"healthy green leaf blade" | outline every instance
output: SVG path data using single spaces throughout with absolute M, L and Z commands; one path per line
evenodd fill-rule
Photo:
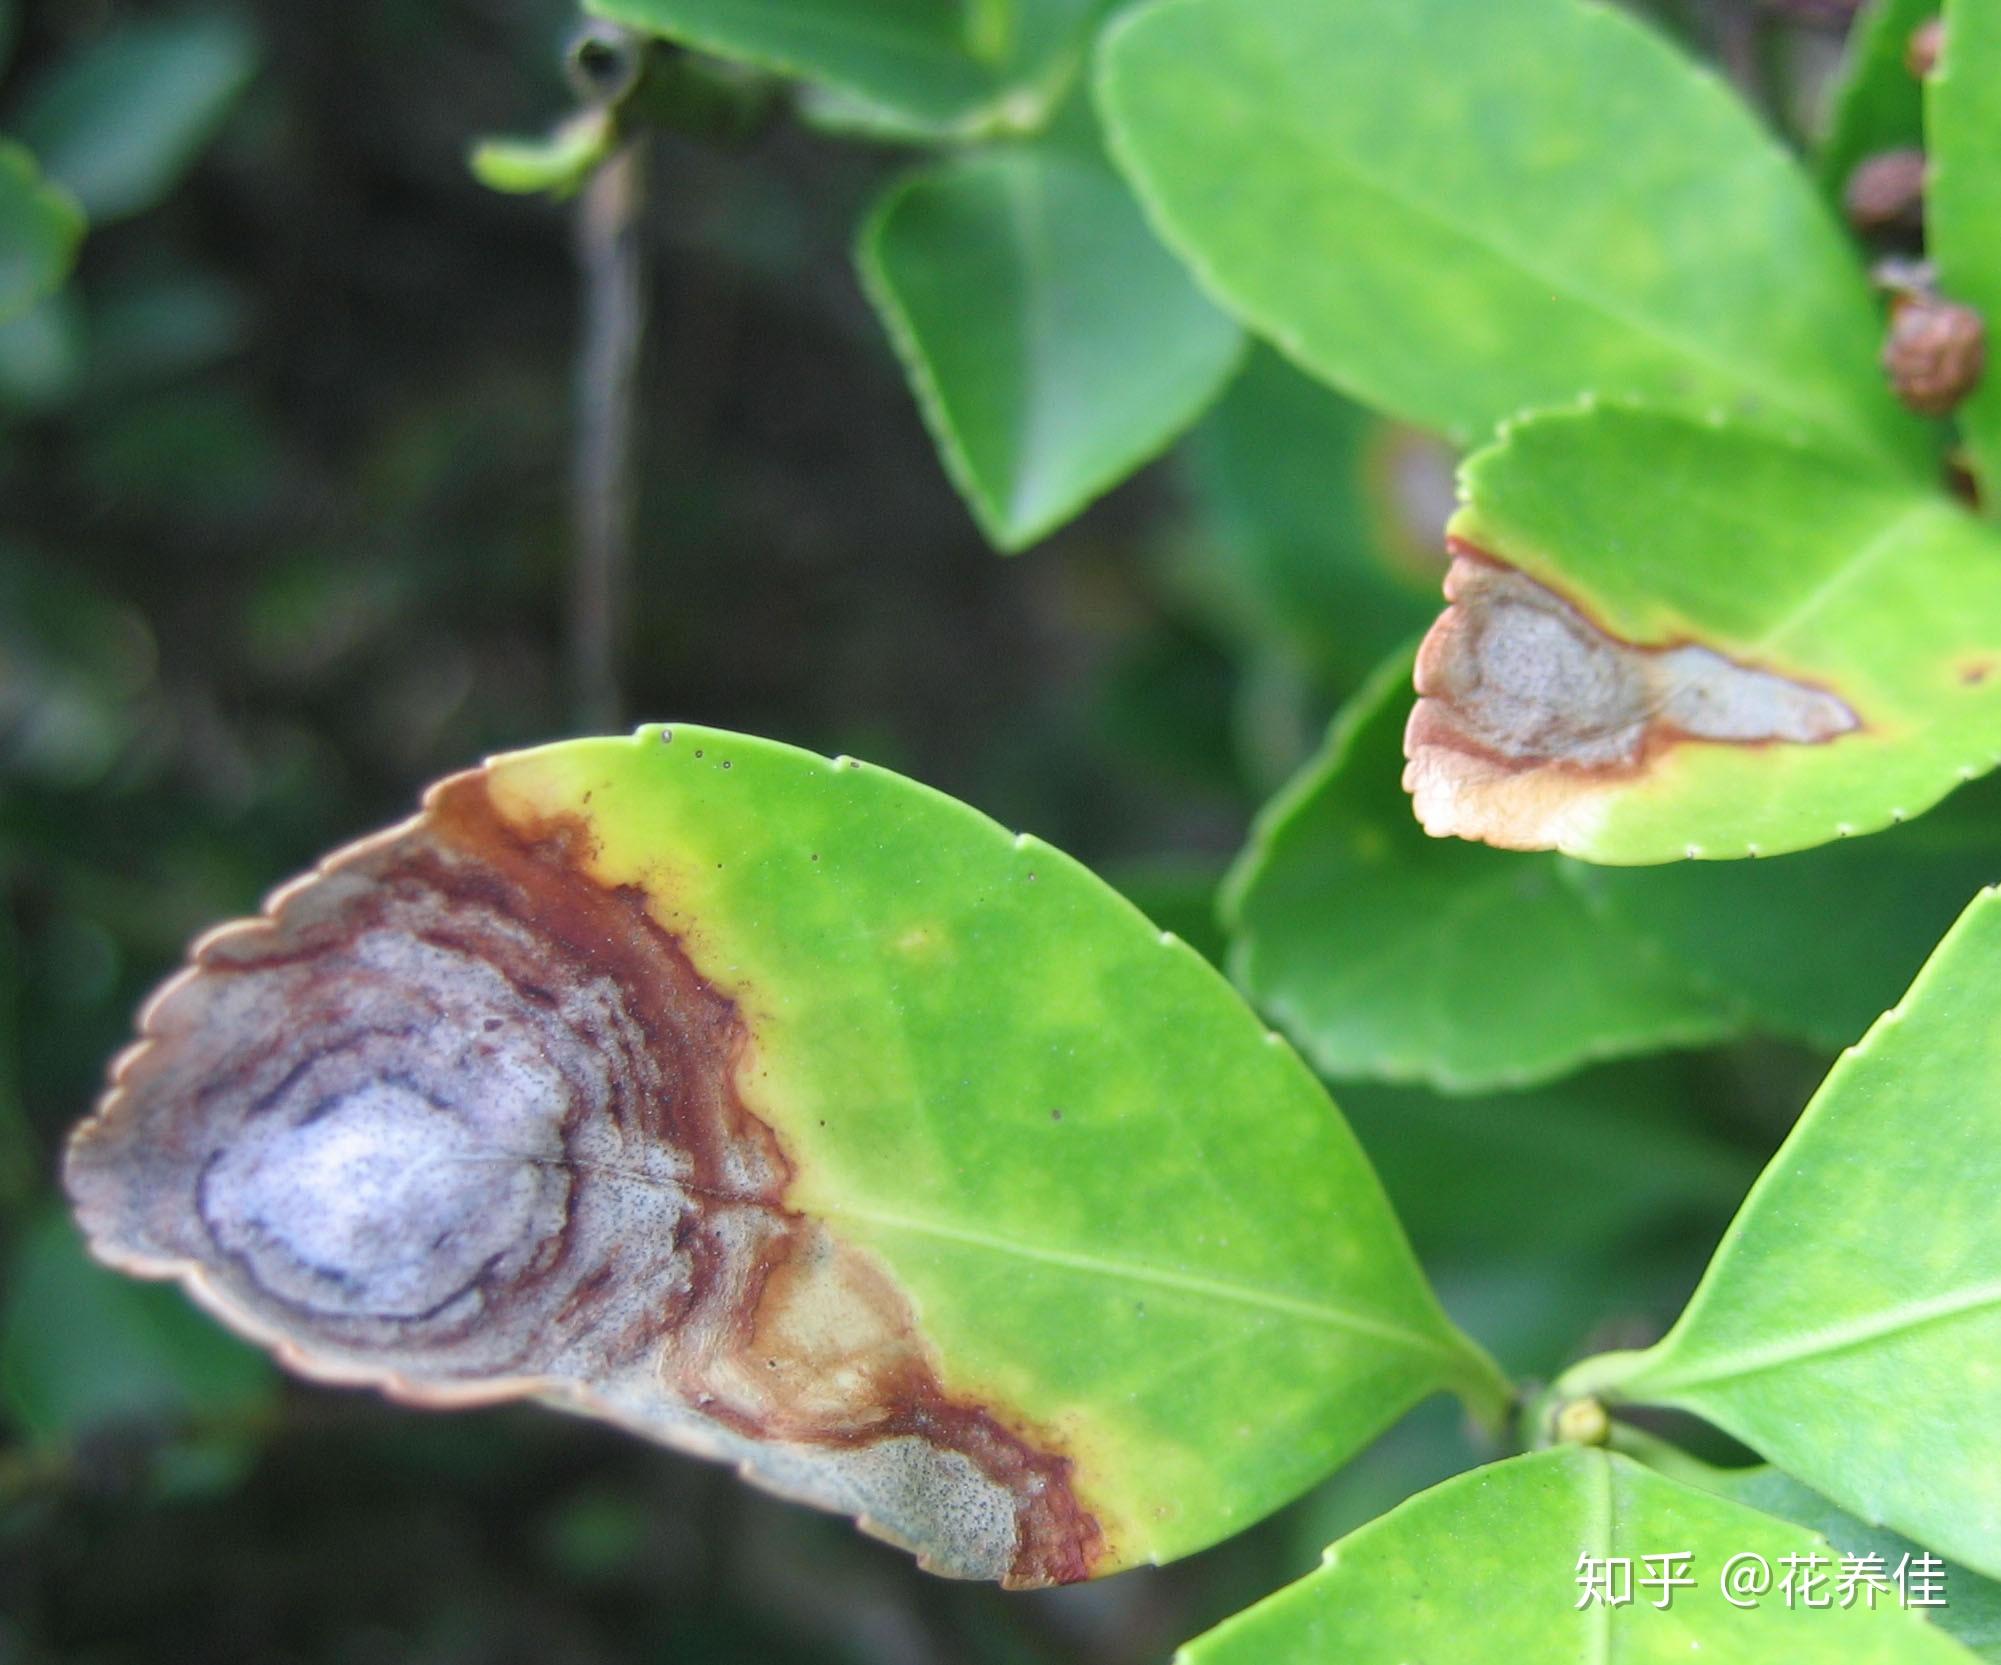
M 1818 171 L 1831 200 L 1839 202 L 1849 174 L 1865 158 L 1891 150 L 1924 145 L 1924 98 L 1921 84 L 1906 62 L 1911 37 L 1922 24 L 1939 12 L 1939 0 L 1871 0 L 1853 23 L 1840 78 L 1834 90 L 1828 130 L 1818 156 Z
M 1775 1594 L 1749 1608 L 1730 1605 L 1719 1589 L 1720 1570 L 1736 1555 L 1756 1554 L 1776 1571 L 1785 1556 L 1829 1555 L 1824 1539 L 1651 1471 L 1617 1454 L 1572 1446 L 1496 1463 L 1437 1486 L 1336 1543 L 1320 1569 L 1191 1643 L 1177 1657 L 1181 1665 L 1396 1665 L 1435 1660 L 1534 1660 L 1539 1665 L 1681 1665 L 1692 1657 L 1722 1665 L 1766 1665 L 1775 1658 L 1804 1665 L 1947 1665 L 1973 1657 L 1916 1613 L 1894 1606 L 1789 1610 Z M 1579 1607 L 1578 1566 L 1582 1555 L 1630 1560 L 1635 1581 L 1630 1605 Z M 1683 1552 L 1693 1587 L 1648 1590 L 1646 1557 Z
M 1565 1389 L 1683 1407 L 1723 1427 L 1779 1466 L 1872 1524 L 1888 1525 L 1991 1577 L 2001 1568 L 2001 1390 L 1993 1363 L 2001 1343 L 2001 1222 L 1992 1203 L 2001 1180 L 2001 1054 L 1993 1012 L 2001 992 L 2001 895 L 1987 891 L 1965 912 L 1898 1005 L 1840 1060 L 1743 1206 L 1683 1317 L 1656 1348 L 1588 1361 L 1565 1379 Z
M 1408 739 L 1410 785 L 1420 818 L 1433 831 L 1618 864 L 1784 853 L 1913 818 L 2001 756 L 2001 539 L 1943 495 L 1867 472 L 1753 430 L 1610 406 L 1540 414 L 1517 425 L 1465 469 L 1448 607 L 1419 654 L 1420 699 Z
M 866 106 L 933 130 L 1039 127 L 1080 60 L 1089 30 L 1105 0 L 1003 0 L 967 5 L 954 0 L 590 0 L 589 11 L 709 53 L 824 85 Z
M 208 1305 L 307 1371 L 439 1405 L 528 1395 L 735 1463 L 777 1490 L 853 1514 L 944 1570 L 1025 1584 L 1066 1581 L 1200 1548 L 1300 1493 L 1418 1399 L 1449 1385 L 1494 1415 L 1507 1387 L 1441 1313 L 1356 1142 L 1311 1074 L 1202 961 L 1059 852 L 890 773 L 718 731 L 682 728 L 515 753 L 439 785 L 419 820 L 351 848 L 281 895 L 274 917 L 204 939 L 196 970 L 147 1011 L 148 1044 L 121 1061 L 114 1095 L 73 1141 L 66 1175 L 99 1255 L 142 1275 L 182 1277 Z
M 0 139 L 0 323 L 18 316 L 54 290 L 70 269 L 85 224 L 72 199 L 45 183 L 32 155 L 22 147 Z
M 258 44 L 248 27 L 231 12 L 125 22 L 63 62 L 29 90 L 17 120 L 20 134 L 43 158 L 50 176 L 70 189 L 93 221 L 104 222 L 140 212 L 163 199 L 207 145 L 255 72 Z
M 1113 151 L 1163 234 L 1225 306 L 1311 371 L 1366 402 L 1470 444 L 1519 410 L 1593 391 L 1722 408 L 1878 457 L 1921 461 L 1928 442 L 1887 394 L 1875 363 L 1880 327 L 1853 251 L 1793 162 L 1724 87 L 1617 9 L 1570 0 L 1404 0 L 1159 0 L 1125 15 L 1106 32 L 1098 91 Z
M 1754 1026 L 1834 1050 L 1846 1044 L 1895 1001 L 1972 895 L 2001 878 L 2001 777 L 1991 775 L 1960 790 L 1919 819 L 1865 839 L 1846 840 L 1759 862 L 1685 862 L 1630 869 L 1566 862 L 1564 871 L 1615 928 L 1651 946 L 1717 1000 L 1746 1011 Z
M 1215 396 L 1237 363 L 1242 341 L 1236 327 L 1198 294 L 1179 265 L 1155 242 L 1118 177 L 1092 156 L 1052 145 L 998 151 L 937 167 L 892 188 L 864 229 L 858 254 L 865 284 L 903 360 L 949 470 L 992 542 L 1009 551 L 1031 544 L 1169 444 Z
M 1941 290 L 1951 298 L 1979 309 L 1987 320 L 1989 361 L 1987 371 L 1957 414 L 1991 513 L 2001 506 L 2001 318 L 2001 173 L 1994 160 L 2001 151 L 2001 15 L 1992 4 L 1947 0 L 1945 53 L 1927 91 L 1926 118 L 1931 166 L 1927 192 L 1927 247 L 1938 268 Z
M 1524 858 L 1424 834 L 1401 788 L 1402 738 L 1412 702 L 1409 649 L 1388 660 L 1337 719 L 1321 755 L 1265 810 L 1225 892 L 1235 978 L 1328 1076 L 1427 1082 L 1447 1090 L 1468 1091 L 1547 1080 L 1595 1059 L 1714 1041 L 1735 1028 L 1734 1015 L 1634 936 L 1608 928 L 1561 878 L 1552 857 Z

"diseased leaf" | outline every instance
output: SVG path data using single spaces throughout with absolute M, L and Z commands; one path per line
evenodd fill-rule
M 1154 240 L 1119 178 L 1091 154 L 1050 144 L 1001 150 L 935 167 L 890 189 L 862 233 L 858 256 L 866 287 L 901 356 L 950 472 L 991 541 L 1016 551 L 1039 539 L 1168 445 L 1212 400 L 1237 363 L 1242 341 L 1237 328 L 1198 294 L 1181 268 Z
M 1237 594 L 1232 598 L 1258 639 L 1278 639 L 1317 683 L 1346 691 L 1354 687 L 1395 647 L 1414 636 L 1434 613 L 1441 563 L 1438 535 L 1454 502 L 1450 453 L 1431 436 L 1378 419 L 1260 347 L 1191 436 L 1184 450 L 1208 531 L 1201 545 L 1227 567 Z
M 1183 1648 L 1180 1665 L 1394 1665 L 1463 1659 L 1680 1665 L 1694 1657 L 1718 1665 L 1922 1665 L 1973 1657 L 1915 1612 L 1894 1605 L 1789 1609 L 1775 1593 L 1750 1608 L 1731 1605 L 1718 1587 L 1722 1567 L 1738 1554 L 1760 1554 L 1775 1571 L 1787 1555 L 1827 1554 L 1826 1542 L 1799 1528 L 1657 1474 L 1615 1453 L 1570 1446 L 1497 1463 L 1439 1485 L 1336 1543 L 1319 1569 Z M 1579 1606 L 1581 1556 L 1629 1559 L 1636 1580 L 1630 1604 Z M 1648 1575 L 1644 1557 L 1687 1552 L 1692 1586 L 1667 1591 L 1669 1606 L 1637 1581 Z
M 1655 948 L 1719 1002 L 1744 1008 L 1755 1026 L 1831 1049 L 1842 1047 L 1892 1005 L 1973 893 L 2001 879 L 2001 775 L 1966 786 L 1918 820 L 1873 836 L 1755 862 L 1685 863 L 1628 869 L 1566 862 L 1564 874 L 1598 905 L 1613 926 Z
M 179 1277 L 213 1310 L 305 1372 L 435 1406 L 532 1396 L 740 1466 L 761 1484 L 859 1518 L 943 1572 L 1040 1585 L 1182 1554 L 1229 1534 L 1307 1487 L 1418 1399 L 1449 1384 L 1494 1414 L 1507 1388 L 1441 1314 L 1358 1147 L 1313 1077 L 1199 958 L 1058 852 L 890 773 L 717 731 L 681 728 L 513 754 L 437 786 L 419 819 L 351 847 L 275 898 L 268 916 L 213 934 L 145 1014 L 146 1045 L 122 1058 L 113 1093 L 72 1142 L 66 1177 L 98 1254 L 139 1275 Z
M 1080 63 L 1092 26 L 1107 0 L 1007 0 L 1003 4 L 967 6 L 955 0 L 589 0 L 590 12 L 710 53 L 823 85 L 853 101 L 847 108 L 906 136 L 1040 127 Z
M 1225 891 L 1233 976 L 1328 1076 L 1427 1082 L 1457 1092 L 1547 1080 L 1595 1059 L 1714 1041 L 1737 1027 L 1729 1007 L 1700 994 L 1688 977 L 1635 936 L 1609 928 L 1561 878 L 1553 858 L 1525 858 L 1426 835 L 1413 819 L 1400 783 L 1402 737 L 1411 708 L 1409 650 L 1387 661 L 1338 718 L 1319 757 L 1264 811 Z
M 1947 0 L 1945 52 L 1927 92 L 1926 119 L 1931 161 L 1927 195 L 1927 249 L 1937 265 L 1941 290 L 1952 299 L 1979 309 L 1987 323 L 1989 367 L 1957 414 L 1990 513 L 2001 513 L 2001 171 L 1995 160 L 2001 153 L 2001 10 L 1988 1 Z
M 1570 0 L 1408 0 L 1396 5 L 1329 4 L 1324 0 L 1159 0 L 1122 15 L 1106 33 L 1099 90 L 1112 150 L 1162 232 L 1224 305 L 1316 375 L 1384 410 L 1471 444 L 1518 411 L 1593 391 L 1720 408 L 1878 457 L 1922 463 L 1930 442 L 1886 392 L 1875 359 L 1881 327 L 1854 253 L 1797 166 L 1723 85 L 1616 8 Z
M 1818 155 L 1818 171 L 1831 200 L 1838 204 L 1850 174 L 1866 157 L 1894 150 L 1924 145 L 1923 88 L 1906 61 L 1911 38 L 1920 26 L 1939 12 L 1940 0 L 1871 0 L 1852 24 L 1842 70 L 1833 92 L 1828 128 Z
M 1465 469 L 1446 610 L 1421 649 L 1406 782 L 1430 831 L 1617 864 L 1784 853 L 1915 816 L 2001 759 L 2001 539 L 1946 497 L 1749 430 L 1624 407 L 1542 413 L 1517 425 Z
M 123 22 L 57 66 L 29 89 L 18 117 L 18 133 L 43 157 L 48 174 L 72 192 L 94 223 L 119 219 L 153 206 L 169 192 L 209 142 L 256 70 L 257 44 L 247 25 L 231 12 Z
M 73 200 L 45 183 L 31 153 L 19 146 L 0 138 L 0 324 L 17 317 L 55 289 L 69 271 L 85 226 Z
M 2001 894 L 1986 891 L 1955 925 L 1902 1001 L 1841 1059 L 1745 1202 L 1686 1312 L 1654 1349 L 1587 1360 L 1564 1379 L 1563 1390 L 1680 1407 L 1705 1417 L 1867 1522 L 1889 1525 L 1991 1577 L 2001 1568 L 2001 1377 L 1992 1364 L 2001 1345 L 2001 1219 L 1993 1205 L 2001 1179 L 2001 1031 L 1993 1020 L 2001 989 Z

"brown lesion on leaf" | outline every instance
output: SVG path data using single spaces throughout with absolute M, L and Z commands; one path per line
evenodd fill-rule
M 847 1512 L 940 1572 L 1030 1586 L 1076 1581 L 1109 1564 L 1110 1551 L 1054 1435 L 947 1390 L 906 1297 L 879 1263 L 788 1203 L 794 1164 L 778 1135 L 746 1102 L 755 1040 L 738 1004 L 705 977 L 641 892 L 591 879 L 589 824 L 572 817 L 522 827 L 497 813 L 481 771 L 442 782 L 417 820 L 351 847 L 273 898 L 265 916 L 211 933 L 142 1017 L 143 1039 L 118 1061 L 108 1096 L 71 1140 L 65 1180 L 98 1256 L 139 1275 L 177 1277 L 224 1319 L 318 1379 L 372 1384 L 414 1405 L 458 1405 L 529 1395 L 740 1466 L 750 1478 L 802 1501 Z
M 1596 795 L 1643 778 L 1667 750 L 1693 741 L 1747 746 L 1826 743 L 1863 726 L 1851 707 L 1828 688 L 1735 660 L 1695 641 L 1645 646 L 1616 637 L 1558 593 L 1461 540 L 1453 540 L 1445 589 L 1448 605 L 1419 648 L 1416 671 L 1417 702 L 1407 726 L 1405 785 L 1426 831 L 1520 849 L 1557 848 L 1582 827 Z

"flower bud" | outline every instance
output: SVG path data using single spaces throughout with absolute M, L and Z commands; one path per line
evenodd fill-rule
M 1984 317 L 1977 309 L 1939 297 L 1922 295 L 1903 298 L 1895 304 L 1881 361 L 1899 399 L 1912 410 L 1931 417 L 1949 414 L 1976 386 L 1984 369 L 1986 354 Z

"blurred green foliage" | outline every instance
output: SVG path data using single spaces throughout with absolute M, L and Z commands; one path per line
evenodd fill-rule
M 1115 1665 L 1149 1659 L 1309 1567 L 1328 1538 L 1479 1455 L 1454 1413 L 1432 1405 L 1286 1515 L 1186 1564 L 1028 1598 L 934 1582 L 846 1526 L 749 1494 L 729 1475 L 584 1424 L 513 1409 L 437 1418 L 275 1376 L 170 1292 L 125 1284 L 83 1262 L 53 1188 L 59 1143 L 185 942 L 340 841 L 407 812 L 420 785 L 489 751 L 573 732 L 560 644 L 571 557 L 566 475 L 576 299 L 565 210 L 484 191 L 464 166 L 469 140 L 565 107 L 563 0 L 385 0 L 203 12 L 108 0 L 15 9 L 0 0 L 0 129 L 40 159 L 0 165 L 0 224 L 45 171 L 93 216 L 73 281 L 0 328 L 0 1665 L 175 1660 L 445 1665 L 646 1660 Z M 1260 804 L 1317 750 L 1328 718 L 1430 613 L 1451 458 L 1434 440 L 1368 416 L 1259 349 L 1174 456 L 1013 562 L 995 558 L 952 488 L 849 260 L 856 226 L 911 168 L 909 149 L 829 140 L 794 120 L 741 154 L 663 138 L 644 233 L 653 260 L 624 715 L 711 722 L 897 766 L 1095 863 L 1164 923 L 1220 959 L 1213 890 Z M 1742 1188 L 1819 1072 L 1819 1056 L 1757 1040 L 1482 1099 L 1335 1083 L 1456 1317 L 1518 1370 L 1547 1377 L 1585 1348 L 1648 1341 L 1679 1306 Z M 795 112 L 824 128 L 932 139 L 1039 125 L 1075 92 L 1088 5 L 1042 0 L 1021 39 L 996 42 L 976 5 L 953 73 L 900 98 L 902 69 L 848 43 Z M 1669 18 L 1706 46 L 1732 7 L 1688 4 Z M 1634 891 L 1606 903 L 1638 928 L 1679 905 Z M 697 0 L 629 0 L 621 14 L 699 14 Z M 1052 492 L 1064 517 L 1109 478 Z

